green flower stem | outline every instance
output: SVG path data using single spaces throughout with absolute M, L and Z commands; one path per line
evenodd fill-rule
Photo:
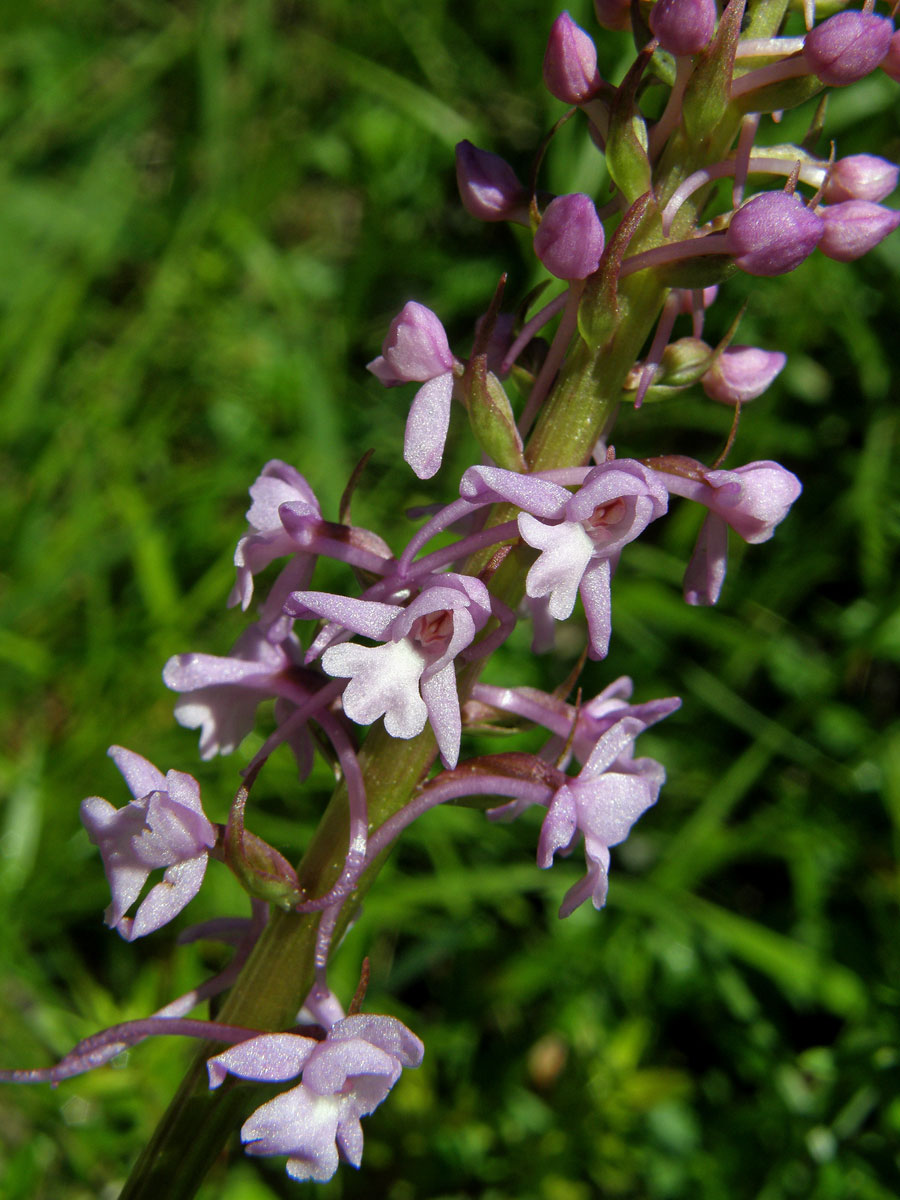
M 625 381 L 650 331 L 664 300 L 665 292 L 650 272 L 639 272 L 622 283 L 619 294 L 622 316 L 611 338 L 600 349 L 593 349 L 580 339 L 570 353 L 554 389 L 540 416 L 526 452 L 529 467 L 536 471 L 563 465 L 569 466 L 586 464 L 598 439 L 610 430 L 616 414 Z

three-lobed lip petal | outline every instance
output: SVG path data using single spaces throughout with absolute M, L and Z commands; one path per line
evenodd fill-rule
M 307 611 L 343 625 L 345 629 L 380 641 L 380 645 L 369 647 L 350 642 L 328 646 L 322 657 L 322 668 L 331 676 L 350 679 L 341 697 L 345 713 L 355 723 L 367 725 L 383 716 L 389 735 L 404 739 L 415 737 L 431 722 L 445 766 L 455 766 L 460 751 L 461 725 L 454 661 L 472 642 L 491 616 L 491 598 L 483 582 L 473 577 L 449 573 L 435 576 L 406 606 L 349 598 L 318 592 L 300 592 L 291 597 L 291 611 Z M 423 626 L 423 621 L 437 616 L 441 636 L 434 636 L 431 625 Z

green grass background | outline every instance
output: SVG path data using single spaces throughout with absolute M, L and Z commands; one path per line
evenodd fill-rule
M 256 733 L 235 759 L 199 765 L 193 733 L 176 728 L 159 669 L 180 650 L 227 651 L 243 622 L 224 608 L 249 485 L 270 456 L 303 470 L 332 516 L 352 464 L 371 445 L 377 454 L 355 499 L 354 516 L 402 546 L 404 507 L 451 494 L 474 449 L 461 424 L 438 489 L 418 483 L 398 459 L 409 394 L 383 390 L 364 370 L 398 307 L 413 297 L 439 312 L 461 352 L 502 270 L 519 296 L 539 278 L 522 235 L 470 220 L 456 202 L 451 147 L 463 136 L 506 155 L 526 178 L 532 150 L 562 108 L 540 86 L 540 62 L 555 3 L 388 0 L 73 0 L 26 5 L 2 1 L 0 49 L 0 538 L 0 1052 L 3 1066 L 47 1064 L 98 1027 L 146 1014 L 222 965 L 216 946 L 175 947 L 171 928 L 129 947 L 101 925 L 107 884 L 76 815 L 84 795 L 126 796 L 105 749 L 112 741 L 199 776 L 210 816 L 221 821 Z M 365 1163 L 322 1188 L 289 1183 L 279 1162 L 248 1162 L 233 1144 L 203 1186 L 205 1200 L 257 1200 L 293 1196 L 519 1200 L 790 1198 L 891 1200 L 900 1180 L 897 915 L 900 772 L 896 369 L 900 246 L 897 236 L 850 268 L 816 256 L 786 279 L 729 283 L 709 321 L 719 334 L 749 296 L 741 341 L 789 351 L 789 366 L 766 396 L 747 407 L 731 463 L 777 457 L 804 479 L 805 493 L 771 544 L 734 548 L 725 593 L 714 612 L 685 607 L 679 582 L 700 518 L 687 502 L 625 554 L 615 581 L 613 652 L 587 673 L 590 693 L 628 672 L 641 698 L 680 693 L 684 709 L 641 740 L 670 772 L 659 804 L 615 854 L 608 909 L 555 919 L 578 860 L 539 873 L 533 861 L 538 819 L 498 828 L 463 808 L 431 813 L 399 848 L 335 964 L 335 985 L 348 999 L 364 953 L 373 960 L 369 1010 L 398 1014 L 426 1039 L 426 1061 L 366 1123 Z M 142 1045 L 106 1069 L 59 1086 L 0 1089 L 0 1192 L 6 1200 L 112 1200 L 175 1088 L 192 1047 L 169 1041 Z M 697 389 L 621 422 L 619 455 L 677 452 L 715 459 L 730 417 Z M 300 854 L 329 791 L 324 770 L 300 793 L 288 757 L 275 757 L 258 785 L 252 827 L 292 856 Z M 898 158 L 897 84 L 876 77 L 832 97 L 827 127 L 841 155 L 866 150 Z M 573 121 L 550 150 L 544 182 L 556 192 L 602 188 L 600 158 Z M 492 680 L 553 685 L 567 673 L 578 647 L 564 633 L 558 658 L 536 661 L 520 637 L 491 666 Z M 246 911 L 239 890 L 216 868 L 179 926 L 218 913 Z M 617 81 L 629 56 L 627 38 L 599 33 L 602 70 Z M 807 111 L 764 129 L 769 142 L 802 136 Z M 588 3 L 571 12 L 593 30 Z

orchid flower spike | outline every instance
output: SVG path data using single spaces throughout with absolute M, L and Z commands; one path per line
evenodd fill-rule
M 116 745 L 108 750 L 135 799 L 124 808 L 118 810 L 104 798 L 93 797 L 83 800 L 79 814 L 92 842 L 99 847 L 113 898 L 105 913 L 106 924 L 117 929 L 121 936 L 130 941 L 154 931 L 174 918 L 198 892 L 205 873 L 209 850 L 216 842 L 216 831 L 202 811 L 198 781 L 188 774 L 172 770 L 165 776 L 142 756 Z M 144 896 L 133 919 L 124 915 L 139 896 L 152 870 L 164 867 L 163 879 Z
M 367 364 L 367 368 L 388 388 L 408 382 L 419 382 L 423 384 L 414 397 L 407 422 L 404 444 L 404 458 L 420 479 L 430 479 L 440 467 L 449 424 L 456 360 L 450 349 L 446 334 L 438 317 L 429 308 L 410 300 L 393 320 L 382 348 L 382 355 Z

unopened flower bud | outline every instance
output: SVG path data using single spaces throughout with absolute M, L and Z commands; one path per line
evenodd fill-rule
M 774 276 L 789 272 L 799 266 L 815 249 L 824 234 L 824 222 L 796 196 L 781 191 L 758 194 L 745 203 L 733 216 L 726 234 L 726 244 L 738 267 L 749 274 L 759 276 Z
M 842 158 L 833 163 L 823 194 L 826 203 L 835 204 L 853 199 L 864 200 L 876 203 L 890 194 L 897 186 L 900 169 L 894 164 L 878 156 L 863 153 Z
M 622 31 L 631 29 L 630 0 L 594 0 L 595 14 L 600 25 L 609 30 L 616 31 Z
M 597 269 L 604 247 L 604 231 L 592 200 L 586 194 L 568 194 L 556 198 L 547 206 L 534 239 L 534 251 L 545 267 L 556 277 L 566 280 L 585 279 Z
M 458 186 L 463 206 L 472 216 L 485 221 L 499 221 L 508 220 L 529 226 L 529 194 L 509 164 L 499 156 L 475 146 L 466 139 L 456 145 L 456 169 Z
M 543 78 L 545 85 L 552 95 L 569 105 L 579 105 L 593 98 L 601 87 L 602 81 L 597 69 L 597 57 L 596 48 L 590 36 L 573 21 L 568 12 L 563 11 L 553 24 L 543 62 Z
M 896 32 L 892 36 L 888 50 L 886 55 L 880 64 L 881 69 L 895 81 L 900 82 L 900 32 Z
M 656 0 L 649 17 L 650 28 L 662 47 L 676 56 L 693 55 L 706 47 L 714 34 L 717 14 L 715 0 Z
M 752 400 L 761 395 L 781 371 L 786 363 L 786 355 L 776 351 L 767 351 L 750 346 L 734 345 L 724 350 L 701 381 L 704 390 L 709 397 L 720 402 L 732 404 Z
M 870 250 L 895 230 L 900 222 L 900 211 L 892 210 L 865 200 L 850 200 L 822 208 L 821 213 L 824 224 L 824 233 L 818 248 L 828 257 L 843 262 L 855 260 Z
M 892 20 L 871 13 L 844 11 L 836 14 L 811 30 L 804 39 L 804 56 L 811 70 L 822 82 L 834 86 L 845 86 L 860 80 L 877 68 L 888 54 L 894 32 Z

